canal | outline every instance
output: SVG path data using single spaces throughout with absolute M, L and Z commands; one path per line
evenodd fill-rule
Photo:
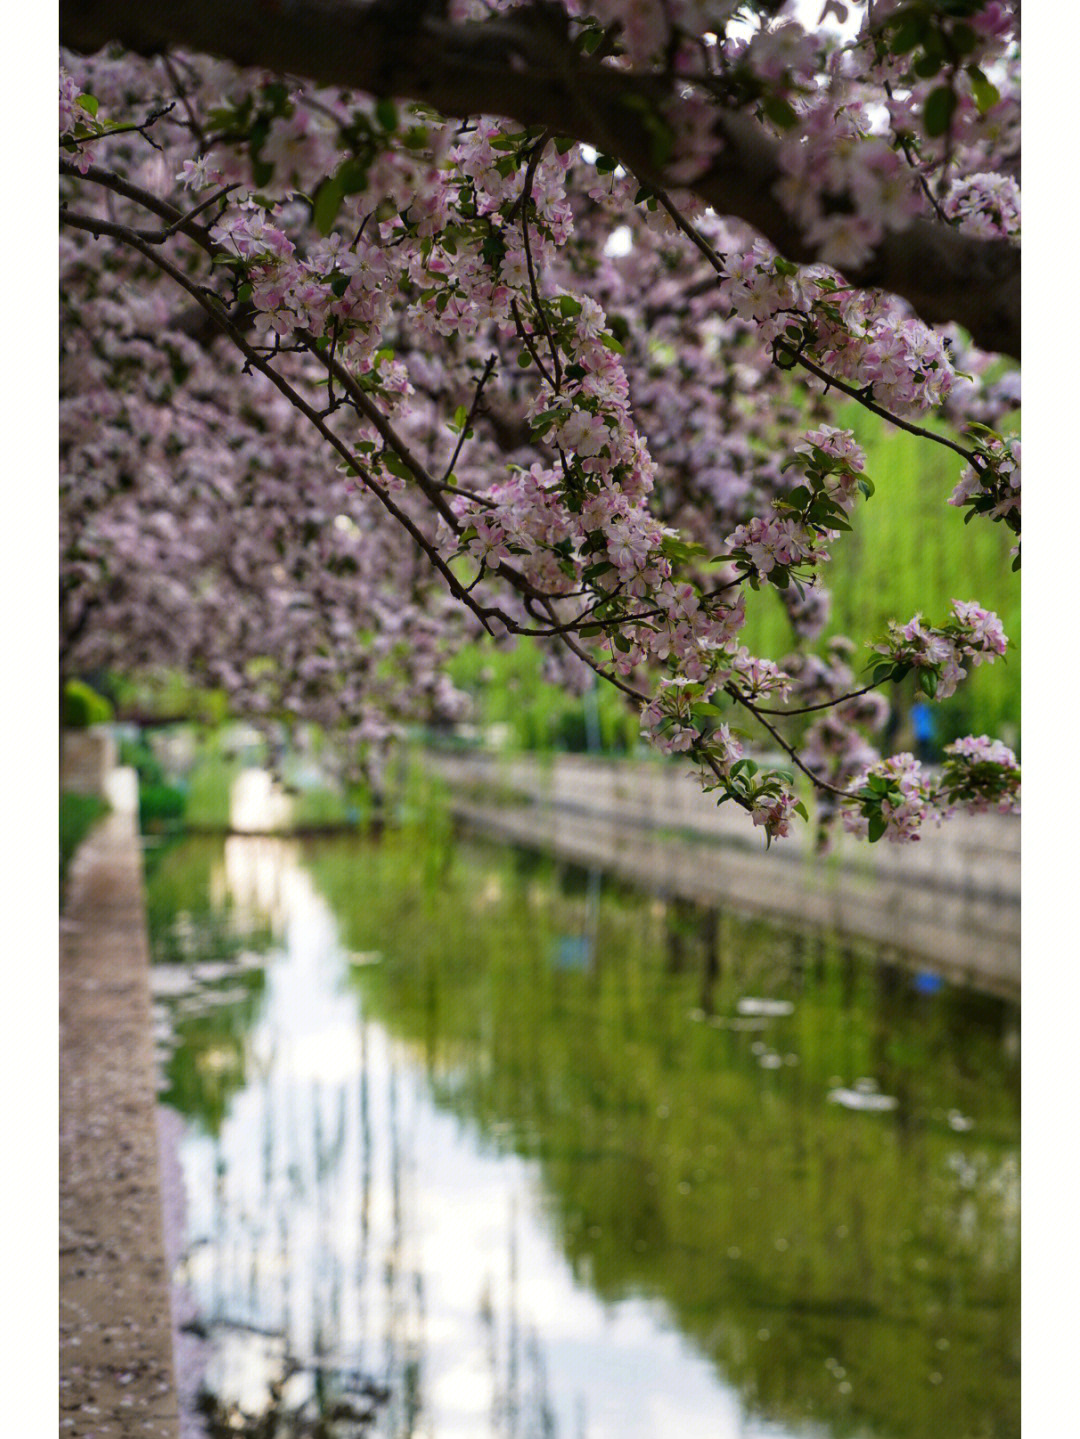
M 172 1147 L 177 1340 L 186 1434 L 442 1439 L 1011 1439 L 1019 1434 L 1019 1010 L 1009 1000 L 953 987 L 841 942 L 654 895 L 526 850 L 461 839 L 434 813 L 421 824 L 370 839 L 185 838 L 147 850 L 147 879 L 163 1127 Z

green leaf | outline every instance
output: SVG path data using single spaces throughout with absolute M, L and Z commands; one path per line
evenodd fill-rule
M 602 345 L 612 351 L 619 354 L 625 354 L 624 346 L 610 333 L 604 332 L 599 336 Z
M 391 132 L 397 129 L 398 123 L 398 113 L 395 104 L 390 99 L 382 99 L 377 102 L 375 109 L 375 116 L 384 131 Z
M 1002 99 L 997 89 L 978 66 L 972 65 L 967 70 L 971 83 L 973 96 L 980 114 L 985 114 Z
M 329 234 L 340 210 L 344 199 L 344 192 L 337 175 L 330 177 L 319 187 L 313 209 L 313 221 L 317 230 L 324 236 Z
M 887 822 L 880 814 L 872 816 L 869 820 L 868 835 L 869 843 L 875 843 L 881 839 L 887 830 Z
M 899 55 L 908 54 L 921 41 L 926 27 L 926 20 L 920 16 L 910 16 L 898 25 L 891 42 L 890 47 L 892 53 Z
M 956 94 L 949 85 L 943 85 L 934 89 L 927 98 L 924 108 L 923 118 L 925 130 L 928 136 L 934 137 L 944 135 L 949 127 L 956 104 Z
M 858 483 L 858 487 L 868 500 L 875 492 L 876 487 L 873 481 L 869 477 L 864 475 L 859 478 Z
M 382 459 L 383 466 L 392 474 L 401 479 L 410 480 L 414 477 L 412 472 L 405 463 L 394 451 L 388 450 L 383 452 Z
M 368 177 L 367 169 L 355 158 L 346 159 L 338 168 L 335 177 L 344 195 L 356 193 L 365 189 L 367 185 Z
M 762 108 L 767 117 L 783 129 L 788 129 L 797 124 L 798 116 L 791 104 L 785 99 L 777 95 L 768 95 L 762 99 Z
M 580 314 L 582 310 L 582 303 L 569 295 L 562 295 L 558 297 L 557 303 L 560 313 L 564 318 L 573 318 Z
M 99 107 L 99 103 L 96 97 L 88 93 L 84 93 L 77 97 L 76 103 L 92 117 L 96 118 Z
M 793 811 L 801 816 L 805 821 L 809 821 L 809 814 L 805 804 L 801 801 L 797 801 L 793 807 Z

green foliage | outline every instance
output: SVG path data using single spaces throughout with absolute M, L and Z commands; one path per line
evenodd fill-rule
M 68 867 L 79 845 L 99 818 L 109 811 L 107 802 L 97 797 L 62 791 L 59 801 L 59 875 L 62 896 Z
M 604 753 L 631 753 L 638 747 L 640 721 L 617 691 L 602 683 L 583 697 L 574 696 L 542 677 L 545 653 L 532 639 L 522 638 L 511 650 L 500 649 L 487 638 L 456 655 L 449 669 L 454 682 L 473 696 L 478 726 L 486 733 L 492 726 L 504 726 L 507 746 L 515 750 L 584 752 L 590 748 L 590 740 Z
M 159 834 L 179 830 L 185 817 L 185 793 L 183 787 L 169 782 L 162 763 L 152 749 L 145 733 L 141 732 L 135 740 L 124 736 L 118 746 L 118 760 L 121 765 L 134 768 L 138 777 L 140 830 L 144 833 Z
M 941 447 L 894 429 L 854 404 L 839 411 L 835 423 L 854 430 L 876 483 L 873 498 L 859 507 L 852 532 L 832 545 L 833 561 L 822 568 L 822 579 L 833 595 L 827 634 L 849 634 L 860 646 L 894 619 L 905 621 L 920 611 L 933 623 L 947 616 L 952 599 L 975 600 L 999 614 L 1010 643 L 1007 660 L 972 668 L 955 695 L 934 707 L 941 743 L 968 733 L 999 735 L 1011 744 L 1020 726 L 1020 586 L 1008 553 L 1015 539 L 1004 527 L 979 522 L 964 526 L 963 512 L 945 503 L 958 480 L 964 461 Z M 778 598 L 747 606 L 747 625 L 742 635 L 753 653 L 782 656 L 791 646 L 790 627 Z M 915 697 L 909 681 L 893 693 L 899 708 L 906 708 Z M 858 671 L 871 659 L 870 650 L 859 648 L 852 660 Z
M 210 734 L 203 739 L 197 759 L 188 777 L 185 821 L 188 826 L 200 829 L 229 830 L 231 821 L 231 792 L 233 783 L 242 766 L 239 761 L 226 757 L 222 752 L 220 742 L 216 735 Z
M 303 788 L 294 794 L 292 800 L 292 827 L 299 830 L 338 827 L 348 824 L 350 807 L 344 795 L 329 788 Z
M 64 728 L 79 729 L 110 721 L 113 716 L 113 708 L 109 701 L 81 680 L 71 679 L 65 684 L 62 700 L 62 724 Z
M 163 767 L 151 749 L 144 732 L 140 732 L 137 738 L 122 737 L 118 745 L 118 763 L 122 766 L 135 768 L 140 785 L 164 785 L 166 781 Z
M 139 805 L 140 827 L 144 833 L 155 833 L 178 828 L 182 823 L 185 812 L 185 792 L 178 787 L 166 784 L 139 783 Z
M 173 670 L 156 670 L 133 677 L 112 673 L 109 677 L 110 690 L 119 711 L 137 712 L 171 718 L 183 718 L 214 728 L 221 726 L 228 717 L 228 700 L 223 690 L 202 687 L 180 672 Z

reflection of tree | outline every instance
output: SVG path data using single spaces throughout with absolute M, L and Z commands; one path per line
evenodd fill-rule
M 247 1036 L 256 1018 L 264 985 L 263 971 L 248 970 L 228 985 L 230 992 L 242 987 L 246 998 L 225 1004 L 213 1002 L 211 989 L 206 1010 L 195 1016 L 174 1016 L 171 1027 L 178 1043 L 165 1068 L 166 1086 L 160 1100 L 197 1123 L 209 1134 L 218 1134 L 232 1096 L 246 1084 Z
M 230 959 L 245 950 L 263 954 L 271 944 L 271 930 L 268 917 L 236 904 L 226 885 L 223 866 L 224 842 L 218 837 L 202 836 L 186 838 L 147 849 L 145 863 L 147 917 L 153 963 Z
M 569 1262 L 605 1297 L 656 1295 L 755 1408 L 779 1418 L 823 1420 L 838 1435 L 871 1432 L 895 1439 L 937 1439 L 945 1416 L 950 1437 L 1000 1439 L 1017 1432 L 1017 1255 L 1011 1220 L 1017 1117 L 1016 1074 L 1001 1042 L 1011 1007 L 952 993 L 929 1000 L 856 954 L 819 941 L 796 941 L 761 922 L 683 912 L 619 889 L 605 895 L 595 965 L 579 973 L 552 965 L 552 941 L 581 923 L 582 896 L 561 894 L 555 867 L 462 849 L 436 885 L 424 881 L 423 837 L 413 832 L 357 854 L 323 845 L 306 850 L 311 871 L 338 913 L 349 947 L 382 950 L 386 961 L 357 975 L 365 1006 L 424 1053 L 437 1100 L 506 1146 L 539 1160 Z M 831 1086 L 866 1076 L 902 1102 L 895 1114 L 853 1114 L 825 1101 Z M 737 1015 L 737 999 L 748 994 L 792 997 L 793 1016 L 749 1024 Z M 971 1134 L 956 1131 L 957 1114 L 976 1118 Z
M 247 1037 L 256 1017 L 265 985 L 262 968 L 237 962 L 243 954 L 263 954 L 273 939 L 266 918 L 234 904 L 223 876 L 223 840 L 210 837 L 192 837 L 147 851 L 146 872 L 147 915 L 152 959 L 160 977 L 164 966 L 184 965 L 190 982 L 185 993 L 157 994 L 156 1003 L 166 1011 L 176 1045 L 165 1067 L 166 1086 L 161 1099 L 212 1134 L 218 1133 L 230 1100 L 246 1081 Z

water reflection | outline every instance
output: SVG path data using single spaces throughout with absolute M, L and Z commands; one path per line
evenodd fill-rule
M 977 1439 L 1017 1434 L 1016 1097 L 1012 1007 L 947 991 L 930 997 L 883 965 L 685 904 L 663 904 L 515 852 L 457 848 L 414 832 L 375 844 L 231 839 L 215 858 L 174 862 L 204 876 L 204 889 L 178 908 L 189 916 L 213 895 L 242 957 L 240 918 L 274 939 L 250 995 L 185 1015 L 175 992 L 161 1003 L 179 1041 L 168 1062 L 168 1101 L 194 1119 L 181 1146 L 190 1212 L 182 1276 L 206 1334 L 217 1421 L 276 1408 L 294 1415 L 290 1436 L 321 1414 L 327 1433 L 466 1438 L 813 1435 Z M 231 1055 L 230 1084 L 213 1092 L 176 1083 L 185 1055 Z M 238 981 L 206 977 L 187 997 Z M 151 905 L 159 932 L 170 932 L 164 902 Z

